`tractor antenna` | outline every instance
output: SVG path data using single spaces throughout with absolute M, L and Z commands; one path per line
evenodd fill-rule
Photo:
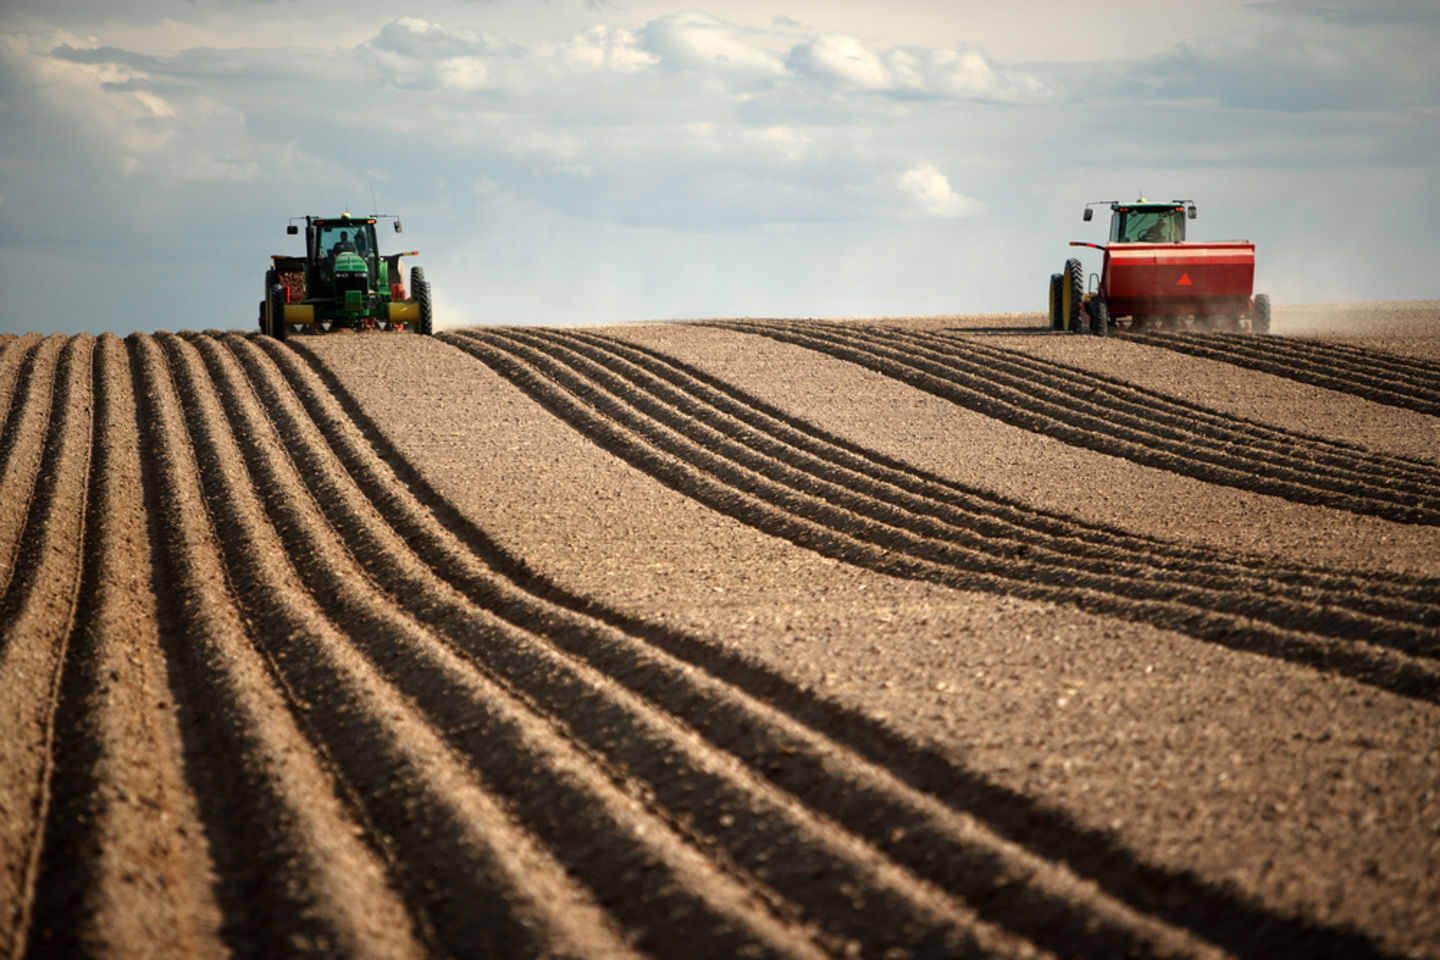
M 375 195 L 373 187 L 373 181 L 370 181 L 369 186 L 372 199 L 372 216 L 378 209 L 375 199 Z

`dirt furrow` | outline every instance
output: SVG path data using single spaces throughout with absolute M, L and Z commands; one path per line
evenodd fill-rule
M 884 318 L 863 325 L 745 321 L 587 329 L 506 328 L 417 337 L 268 338 L 234 333 L 0 338 L 0 956 L 103 955 L 935 956 L 1220 957 L 1432 955 L 1440 654 L 1440 589 L 1429 551 L 1435 528 L 1221 487 L 1028 428 L 918 389 L 1026 394 L 1067 430 L 1114 404 L 1133 447 L 1152 426 L 1182 453 L 1250 462 L 1271 482 L 1293 468 L 1365 501 L 1424 502 L 1439 470 L 1424 445 L 1433 415 L 1127 342 L 957 336 L 952 318 Z M 1314 366 L 1351 360 L 1362 376 L 1435 391 L 1432 369 L 1335 343 Z
M 1247 338 L 1223 334 L 1189 335 L 1126 334 L 1127 338 L 1147 345 L 1226 362 L 1361 397 L 1379 403 L 1440 416 L 1440 364 L 1355 346 L 1296 338 L 1267 337 Z
M 473 549 L 530 589 L 571 609 L 595 614 L 626 631 L 619 637 L 596 640 L 569 630 L 552 638 L 662 708 L 685 718 L 699 733 L 738 756 L 814 808 L 829 815 L 919 875 L 965 895 L 989 919 L 1025 931 L 1052 923 L 1033 903 L 1034 893 L 1013 887 L 1017 875 L 1042 884 L 1053 872 L 1022 866 L 1034 854 L 987 835 L 991 824 L 1025 844 L 1085 871 L 1108 895 L 1165 921 L 1201 931 L 1243 956 L 1268 956 L 1283 952 L 1337 956 L 1374 951 L 1363 937 L 1274 914 L 1190 877 L 1140 863 L 1105 835 L 1081 830 L 1023 797 L 974 776 L 947 759 L 748 660 L 736 659 L 703 640 L 607 610 L 593 599 L 566 594 L 560 587 L 536 578 L 445 505 L 423 477 L 410 470 L 377 426 L 348 396 L 341 382 L 318 367 L 328 389 L 310 391 L 290 368 L 289 351 L 263 340 L 258 342 L 286 369 L 316 423 L 323 424 L 340 454 L 348 426 L 326 409 L 333 393 L 410 489 Z M 423 531 L 392 509 L 404 489 L 380 476 L 364 482 L 367 492 L 401 534 L 454 583 L 465 577 L 424 545 Z M 350 473 L 363 478 L 368 470 L 359 450 L 341 454 Z M 532 615 L 487 597 L 486 603 L 525 623 Z M 844 757 L 849 748 L 859 751 L 868 762 Z
M 1137 386 L 1122 379 L 982 342 L 975 337 L 957 334 L 900 331 L 899 339 L 934 350 L 939 357 L 980 362 L 993 370 L 1011 371 L 1022 384 L 1036 379 L 1047 388 L 1055 385 L 1061 398 L 1082 397 L 1093 407 L 1103 407 L 1106 417 L 1129 423 L 1154 424 L 1192 445 L 1229 452 L 1241 449 L 1246 457 L 1305 471 L 1328 470 L 1334 477 L 1364 486 L 1381 476 L 1388 486 L 1422 495 L 1433 492 L 1437 484 L 1436 464 L 1370 449 L 1359 445 L 1277 428 L 1210 409 L 1153 389 Z
M 1156 445 L 1183 460 L 1222 470 L 1220 476 L 1250 473 L 1292 487 L 1296 481 L 1329 491 L 1358 487 L 1394 500 L 1398 493 L 1434 494 L 1435 472 L 1432 464 L 1367 451 L 1351 445 L 1280 431 L 1193 405 L 1109 377 L 979 342 L 972 338 L 861 327 L 846 331 L 837 342 L 847 345 L 862 344 L 881 356 L 962 384 L 983 383 L 986 391 L 1007 399 L 999 406 L 1060 418 L 1066 427 L 1082 427 L 1096 434 L 1111 432 L 1131 446 Z M 788 323 L 792 329 L 825 339 L 836 338 L 834 324 Z M 1254 464 L 1267 464 L 1265 471 L 1252 471 Z
M 825 848 L 854 846 L 842 838 L 822 836 L 802 810 L 787 810 L 732 762 L 728 779 L 739 780 L 742 791 L 714 775 L 723 771 L 688 744 L 694 737 L 654 708 L 639 708 L 602 673 L 577 667 L 578 655 L 607 667 L 610 676 L 633 686 L 641 676 L 640 692 L 661 696 L 660 706 L 693 717 L 702 703 L 710 737 L 733 752 L 737 735 L 747 741 L 774 724 L 726 688 L 698 684 L 692 672 L 663 666 L 644 645 L 529 598 L 516 598 L 507 613 L 520 623 L 551 623 L 551 640 L 571 651 L 571 667 L 538 649 L 497 650 L 493 642 L 474 649 L 604 755 L 618 756 L 629 775 L 643 777 L 648 792 L 679 814 L 691 833 L 703 833 L 705 843 L 801 903 L 822 927 L 841 925 L 839 950 L 851 939 L 865 949 L 893 949 L 909 941 L 922 956 L 935 951 L 938 943 L 925 941 L 925 917 L 887 893 L 886 886 L 914 887 L 900 877 L 885 881 L 886 868 L 858 875 Z M 1072 905 L 1044 888 L 1056 882 L 1054 868 L 972 847 L 981 839 L 972 826 L 957 852 L 941 871 L 969 895 L 983 891 L 990 912 L 1013 915 L 1022 931 L 1037 928 L 1051 941 L 1089 955 L 1155 954 L 1148 923 L 1084 901 Z M 754 744 L 744 758 L 773 777 L 777 759 L 805 754 L 791 736 L 772 730 L 780 744 Z M 845 811 L 848 821 L 863 809 L 867 818 L 909 806 L 868 783 L 858 807 Z M 490 603 L 494 585 L 472 582 L 480 577 L 451 570 L 450 576 Z M 992 882 L 1006 871 L 1033 876 L 1025 887 L 1007 889 Z M 1005 936 L 990 934 L 985 953 L 1009 954 Z M 830 807 L 845 794 L 841 785 L 817 788 Z M 936 866 L 918 855 L 919 846 L 906 859 L 933 876 Z M 797 778 L 814 794 L 813 773 Z M 463 550 L 443 566 L 467 563 Z M 392 485 L 382 484 L 380 500 L 392 498 Z M 568 671 L 575 679 L 550 679 L 557 671 Z M 407 529 L 404 538 L 413 545 L 421 538 Z M 877 823 L 865 832 L 884 836 Z M 934 826 L 916 828 L 934 837 Z M 920 819 L 908 808 L 907 821 Z M 935 843 L 922 847 L 933 856 Z
M 1158 431 L 1143 425 L 1126 426 L 1089 411 L 1073 398 L 1057 394 L 1048 401 L 1041 386 L 1032 380 L 1023 387 L 998 381 L 982 366 L 968 366 L 962 371 L 946 360 L 916 356 L 916 349 L 899 350 L 883 334 L 874 336 L 833 324 L 722 322 L 722 326 L 790 342 L 846 359 L 1011 425 L 1042 432 L 1064 442 L 1205 481 L 1408 523 L 1440 524 L 1440 500 L 1432 492 L 1418 498 L 1388 485 L 1380 472 L 1359 492 L 1341 478 L 1275 464 L 1261 466 L 1257 461 L 1223 452 L 1209 452 L 1165 435 L 1169 428 Z
M 763 434 L 771 435 L 791 446 L 879 482 L 876 489 L 895 488 L 909 495 L 904 502 L 913 506 L 918 499 L 939 517 L 963 517 L 966 526 L 985 536 L 1047 546 L 1062 553 L 1109 562 L 1146 558 L 1155 576 L 1164 578 L 1174 569 L 1188 576 L 1248 579 L 1251 589 L 1269 589 L 1263 585 L 1275 581 L 1297 588 L 1344 594 L 1362 603 L 1370 596 L 1428 605 L 1436 602 L 1436 584 L 1423 577 L 1349 570 L 1341 572 L 1298 564 L 1278 556 L 1233 554 L 1166 541 L 1039 510 L 981 489 L 969 487 L 858 445 L 769 404 L 670 355 L 629 340 L 577 329 L 554 331 L 535 329 L 530 332 L 591 344 L 628 361 L 699 399 L 698 416 L 710 406 Z M 1372 612 L 1396 613 L 1381 603 Z
M 1154 562 L 1155 543 L 1123 551 L 1113 546 L 1098 549 L 1081 535 L 1077 524 L 1063 534 L 997 521 L 995 504 L 956 506 L 943 487 L 906 472 L 881 466 L 874 458 L 843 449 L 757 411 L 757 406 L 708 388 L 656 355 L 647 356 L 614 341 L 603 341 L 603 351 L 584 333 L 528 330 L 522 335 L 531 343 L 566 343 L 616 375 L 606 381 L 610 390 L 625 389 L 631 402 L 642 403 L 636 391 L 654 395 L 658 401 L 644 405 L 645 412 L 711 449 L 717 435 L 739 444 L 745 464 L 775 479 L 781 478 L 764 467 L 766 458 L 803 471 L 846 492 L 845 502 L 871 518 L 1004 559 L 1022 557 L 1037 565 L 1034 576 L 1049 568 L 1066 581 L 1099 574 L 1121 583 L 1142 581 L 1142 596 L 1160 595 L 1155 586 L 1163 582 L 1230 593 L 1230 599 L 1214 594 L 1206 605 L 1269 618 L 1277 623 L 1349 636 L 1368 630 L 1370 636 L 1383 635 L 1397 622 L 1440 627 L 1440 583 L 1417 584 L 1405 599 L 1381 600 L 1398 586 L 1369 580 L 1363 574 L 1300 569 L 1279 578 L 1257 557 L 1247 565 L 1215 556 L 1200 562 Z M 1348 607 L 1365 615 L 1350 622 L 1312 615 L 1318 604 L 1332 610 Z M 1249 602 L 1262 594 L 1271 597 L 1267 603 Z M 694 428 L 698 423 L 710 427 L 710 435 Z M 761 456 L 744 456 L 748 446 Z M 862 494 L 863 501 L 848 497 L 849 492 Z M 822 488 L 809 491 L 826 497 Z
M 220 954 L 219 921 L 202 824 L 184 781 L 182 746 L 173 711 L 161 708 L 168 696 L 158 643 L 141 480 L 139 438 L 128 358 L 123 342 L 109 334 L 99 337 L 94 359 L 95 429 L 90 493 L 86 505 L 84 560 L 76 627 L 68 641 L 57 713 L 51 798 L 34 901 L 31 953 L 121 955 L 143 942 L 154 957 L 184 957 Z
M 595 441 L 686 494 L 758 528 L 842 560 L 897 575 L 926 579 L 965 589 L 1007 593 L 1169 627 L 1226 646 L 1294 660 L 1423 699 L 1440 696 L 1440 667 L 1428 655 L 1434 645 L 1433 631 L 1374 623 L 1359 639 L 1340 629 L 1333 638 L 1295 630 L 1289 623 L 1269 624 L 1243 614 L 1265 615 L 1264 605 L 1242 596 L 1232 600 L 1242 612 L 1231 612 L 1203 591 L 1151 590 L 1143 580 L 1129 583 L 1092 574 L 1065 583 L 1037 573 L 1032 561 L 986 555 L 868 519 L 857 511 L 866 498 L 850 493 L 842 507 L 816 498 L 804 485 L 786 486 L 721 455 L 735 447 L 722 437 L 700 444 L 632 409 L 627 402 L 544 355 L 514 340 L 512 334 L 470 332 L 453 341 L 486 362 Z M 1324 627 L 1330 614 L 1318 605 L 1307 614 L 1309 625 Z
M 1308 349 L 1296 352 L 1304 352 L 1319 347 L 1336 358 L 1337 362 L 1344 361 L 1346 366 L 1359 366 L 1363 369 L 1368 368 L 1381 378 L 1394 378 L 1411 382 L 1433 389 L 1440 376 L 1440 361 L 1401 355 L 1336 341 L 1320 341 L 1301 338 L 1297 344 Z M 1293 349 L 1288 340 L 1286 349 Z
M 851 941 L 868 951 L 910 949 L 920 954 L 980 951 L 1000 956 L 1026 951 L 1022 943 L 967 916 L 967 910 L 896 869 L 865 844 L 836 831 L 770 786 L 760 775 L 705 743 L 698 735 L 557 644 L 595 654 L 596 647 L 628 642 L 603 626 L 530 597 L 512 596 L 507 613 L 516 622 L 553 635 L 547 639 L 510 630 L 487 631 L 482 644 L 473 636 L 485 611 L 458 596 L 446 602 L 426 580 L 435 576 L 395 551 L 419 539 L 407 530 L 404 539 L 376 531 L 377 547 L 386 553 L 370 561 L 390 579 L 406 578 L 392 587 L 398 597 L 410 597 L 438 627 L 449 633 L 456 647 L 560 722 L 618 782 L 634 781 L 661 817 L 745 876 L 770 888 L 779 910 L 818 928 L 830 949 L 842 952 Z M 1065 942 L 1105 956 L 1122 947 L 1134 953 L 1136 934 L 1105 921 L 1094 931 L 1092 910 L 1062 905 L 1051 926 L 1071 933 Z M 448 564 L 450 576 L 482 603 L 494 603 L 495 592 L 516 593 L 476 566 L 463 549 L 451 544 Z M 313 479 L 328 472 L 318 463 L 302 472 Z M 696 694 L 675 686 L 673 679 L 666 685 L 683 700 Z M 1086 922 L 1064 923 L 1066 909 Z M 343 499 L 329 494 L 318 499 L 330 505 Z M 445 538 L 433 531 L 437 549 Z
M 1435 377 L 1440 376 L 1440 362 L 1373 349 L 1350 343 L 1301 337 L 1271 337 L 1251 338 L 1217 334 L 1210 336 L 1182 335 L 1177 339 L 1198 341 L 1213 340 L 1213 346 L 1229 348 L 1259 357 L 1270 355 L 1277 359 L 1292 357 L 1304 359 L 1317 366 L 1332 368 L 1363 377 L 1372 377 L 1381 384 L 1398 380 L 1419 384 L 1433 389 Z
M 28 348 L 18 369 L 15 388 L 18 398 L 12 403 L 0 437 L 0 594 L 17 571 L 17 557 L 24 544 L 20 535 L 29 517 L 30 504 L 51 426 L 53 394 L 57 366 L 68 341 L 66 337 L 52 336 Z M 0 636 L 0 651 L 6 641 Z
M 382 864 L 358 835 L 363 831 L 342 806 L 333 777 L 297 725 L 290 704 L 253 644 L 251 631 L 239 609 L 221 551 L 221 532 L 208 510 L 199 464 L 189 439 L 184 410 L 159 344 L 152 338 L 136 335 L 129 340 L 142 432 L 143 463 L 160 636 L 185 749 L 187 779 L 196 796 L 215 867 L 224 945 L 238 954 L 275 956 L 306 952 L 395 957 L 420 955 L 406 911 L 389 887 Z
M 1253 469 L 1257 463 L 1267 467 L 1254 472 L 1290 482 L 1298 480 L 1329 491 L 1362 490 L 1367 497 L 1402 502 L 1440 503 L 1440 479 L 1435 464 L 1368 450 L 1359 446 L 1283 430 L 1213 411 L 1153 390 L 1136 387 L 1121 380 L 952 334 L 899 331 L 896 338 L 885 328 L 860 327 L 855 335 L 883 348 L 894 348 L 897 341 L 924 352 L 926 357 L 991 381 L 1047 397 L 1051 407 L 1077 406 L 1092 428 L 1109 429 L 1133 438 L 1149 437 L 1175 443 L 1174 450 L 1230 469 Z M 827 325 L 806 324 L 812 331 L 828 333 Z
M 268 491 L 265 506 L 276 526 L 268 536 L 255 517 L 235 516 L 250 542 L 274 540 L 271 551 L 306 557 L 294 573 L 320 608 L 305 618 L 299 597 L 259 616 L 272 620 L 266 633 L 300 630 L 308 635 L 279 665 L 299 697 L 315 706 L 311 722 L 366 801 L 374 806 L 373 820 L 393 836 L 401 869 L 414 872 L 409 897 L 429 904 L 451 951 L 484 941 L 501 954 L 623 955 L 628 952 L 589 896 L 565 879 L 565 873 L 509 820 L 543 840 L 565 870 L 589 884 L 647 951 L 674 952 L 683 937 L 700 938 L 708 955 L 810 955 L 755 906 L 752 895 L 712 868 L 699 853 L 673 838 L 536 716 L 490 680 L 464 664 L 376 586 L 305 492 L 299 471 L 265 442 L 261 411 L 207 337 L 199 348 L 212 356 L 226 408 L 237 424 L 256 488 Z M 422 611 L 444 604 L 433 583 L 397 587 Z M 459 631 L 485 642 L 485 624 L 471 616 Z M 410 703 L 424 713 L 394 732 L 396 714 L 413 713 Z M 443 876 L 443 894 L 426 896 L 422 883 Z M 382 772 L 379 782 L 367 782 L 366 763 Z M 245 495 L 238 477 L 230 493 Z M 420 821 L 413 829 L 403 821 L 406 814 Z M 486 791 L 503 798 L 504 812 Z M 467 917 L 475 929 L 457 928 Z M 684 916 L 684 933 L 672 920 Z
M 9 433 L 9 429 L 5 425 L 9 422 L 17 385 L 21 382 L 21 369 L 28 364 L 35 348 L 43 338 L 38 334 L 31 333 L 20 337 L 13 335 L 6 335 L 3 348 L 0 348 L 0 438 Z M 1 464 L 4 456 L 0 456 Z
M 478 659 L 569 728 L 619 780 L 642 779 L 641 793 L 657 802 L 659 812 L 751 876 L 761 878 L 803 907 L 805 918 L 837 937 L 837 948 L 852 940 L 867 948 L 912 948 L 922 954 L 948 947 L 956 908 L 900 875 L 865 847 L 840 835 L 777 794 L 753 773 L 705 748 L 676 720 L 647 706 L 600 673 L 535 637 L 500 631 L 484 643 L 466 642 L 478 613 L 461 603 L 441 603 L 423 575 L 395 553 L 404 542 L 379 530 L 374 536 L 387 554 L 370 561 L 391 580 L 406 578 L 391 588 L 397 597 L 415 597 L 427 617 L 454 636 L 456 648 Z M 604 630 L 580 617 L 566 617 L 531 598 L 531 615 L 512 615 L 518 622 L 562 627 L 574 635 L 569 646 L 605 642 Z M 1099 954 L 1115 951 L 1115 930 L 1096 933 L 1076 924 L 1070 946 L 1097 941 Z M 476 569 L 461 581 L 486 600 L 495 584 L 474 584 L 485 575 Z M 310 479 L 338 473 L 307 462 L 301 472 Z M 1008 953 L 1003 937 L 991 936 L 988 953 Z M 338 495 L 319 495 L 324 505 L 340 502 Z M 860 891 L 861 902 L 844 890 Z
M 56 708 L 67 640 L 75 613 L 80 575 L 84 517 L 90 477 L 93 400 L 91 369 L 94 338 L 54 338 L 60 349 L 43 448 L 13 562 L 13 573 L 0 597 L 0 727 L 0 904 L 5 904 L 5 915 L 0 917 L 0 943 L 8 943 L 16 954 L 29 937 L 35 882 L 49 810 Z

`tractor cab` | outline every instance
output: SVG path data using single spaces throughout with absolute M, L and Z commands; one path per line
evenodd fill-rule
M 314 291 L 332 290 L 337 308 L 353 313 L 366 309 L 377 273 L 375 258 L 376 242 L 374 220 L 369 218 L 351 218 L 348 214 L 336 219 L 318 219 L 310 225 L 308 240 L 312 245 L 309 258 L 314 274 Z
M 1186 219 L 1196 218 L 1196 207 L 1192 201 L 1174 201 L 1159 203 L 1147 202 L 1142 198 L 1132 203 L 1110 202 L 1112 213 L 1108 240 L 1112 243 L 1173 243 L 1184 242 L 1186 238 Z M 1084 220 L 1089 221 L 1094 213 L 1088 204 L 1085 209 Z
M 317 220 L 313 225 L 315 229 L 316 259 L 326 259 L 332 262 L 342 252 L 356 253 L 367 261 L 372 260 L 376 249 L 376 234 L 373 220 L 366 218 L 352 218 L 345 216 L 335 220 Z
M 373 218 L 351 218 L 348 214 L 336 219 L 315 219 L 307 228 L 308 260 L 316 275 L 317 289 L 338 283 L 347 288 L 366 288 L 376 272 L 376 233 Z M 343 297 L 343 292 L 337 288 L 337 292 Z

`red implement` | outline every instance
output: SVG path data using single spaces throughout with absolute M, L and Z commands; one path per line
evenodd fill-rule
M 1106 248 L 1100 288 L 1104 291 L 1111 316 L 1147 315 L 1162 316 L 1204 315 L 1249 315 L 1255 263 L 1253 242 L 1219 242 L 1215 243 L 1112 243 Z

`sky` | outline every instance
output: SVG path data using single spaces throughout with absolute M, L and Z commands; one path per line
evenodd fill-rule
M 437 325 L 590 323 L 727 316 L 828 317 L 1040 311 L 1074 240 L 1104 242 L 1106 215 L 1081 222 L 1087 200 L 1193 199 L 1192 239 L 1249 239 L 1257 244 L 1256 290 L 1284 303 L 1440 299 L 1440 8 L 1436 0 L 1145 0 L 1141 2 L 746 0 L 406 0 L 0 0 L 0 333 L 254 328 L 270 254 L 301 252 L 284 228 L 293 216 L 376 212 L 401 216 L 404 234 L 382 233 L 382 251 L 415 249 L 433 288 Z

